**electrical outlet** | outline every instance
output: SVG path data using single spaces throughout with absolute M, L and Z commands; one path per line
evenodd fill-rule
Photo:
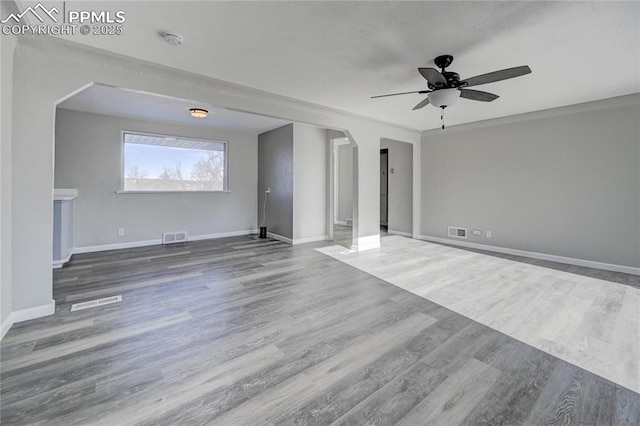
M 270 187 L 266 189 L 265 192 L 265 193 L 270 194 L 271 192 L 271 191 Z
M 492 238 L 492 232 L 490 231 L 486 231 L 486 237 L 488 238 Z
M 125 234 L 125 229 L 123 228 L 119 228 L 118 231 L 118 235 L 120 236 L 124 236 Z

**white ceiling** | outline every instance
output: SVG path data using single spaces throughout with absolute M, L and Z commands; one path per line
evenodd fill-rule
M 59 104 L 59 108 L 122 117 L 167 122 L 184 125 L 224 129 L 259 134 L 286 125 L 288 121 L 230 110 L 187 100 L 117 88 L 98 84 L 94 84 Z M 209 111 L 208 117 L 200 119 L 190 116 L 189 108 L 203 108 Z
M 371 100 L 372 95 L 425 89 L 426 83 L 415 69 L 432 65 L 433 57 L 446 53 L 456 56 L 451 69 L 465 78 L 499 69 L 528 64 L 534 73 L 515 79 L 481 86 L 476 89 L 494 92 L 502 97 L 490 104 L 462 99 L 447 111 L 447 124 L 452 125 L 640 92 L 640 2 L 507 2 L 497 1 L 453 2 L 226 2 L 210 1 L 72 2 L 75 9 L 125 10 L 124 36 L 68 36 L 68 40 L 108 51 L 327 106 L 422 130 L 439 127 L 440 112 L 430 106 L 418 111 L 410 110 L 424 95 L 411 95 Z M 158 35 L 163 31 L 175 32 L 185 37 L 182 47 L 171 47 Z

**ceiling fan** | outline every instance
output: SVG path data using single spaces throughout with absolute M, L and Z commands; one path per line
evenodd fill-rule
M 491 93 L 467 88 L 522 76 L 532 72 L 528 65 L 510 68 L 492 72 L 461 80 L 458 73 L 446 70 L 453 61 L 453 55 L 441 55 L 434 59 L 435 65 L 440 68 L 440 72 L 434 68 L 418 68 L 419 73 L 428 81 L 428 90 L 413 91 L 374 96 L 372 98 L 376 98 L 408 94 L 428 94 L 426 98 L 415 106 L 412 110 L 418 110 L 429 104 L 442 109 L 441 120 L 445 108 L 454 104 L 460 97 L 471 100 L 485 102 L 492 102 L 500 96 Z M 444 120 L 442 126 L 444 130 Z

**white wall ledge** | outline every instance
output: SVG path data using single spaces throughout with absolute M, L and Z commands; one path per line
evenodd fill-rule
M 72 200 L 78 197 L 78 191 L 77 189 L 67 188 L 54 188 L 53 196 L 53 200 L 56 201 Z

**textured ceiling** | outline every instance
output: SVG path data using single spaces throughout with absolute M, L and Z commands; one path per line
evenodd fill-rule
M 225 129 L 257 134 L 286 125 L 287 121 L 215 107 L 187 100 L 134 91 L 94 84 L 59 104 L 60 108 L 122 117 L 169 122 L 182 125 Z M 208 117 L 202 119 L 191 117 L 189 113 L 189 108 L 206 108 L 209 112 Z
M 456 56 L 451 69 L 465 78 L 499 69 L 526 64 L 532 68 L 532 74 L 512 80 L 488 84 L 477 88 L 499 94 L 500 98 L 490 104 L 462 99 L 446 113 L 447 124 L 452 125 L 623 95 L 640 91 L 640 3 L 636 2 L 335 2 L 192 2 L 185 1 L 122 2 L 66 2 L 68 7 L 127 11 L 123 36 L 68 36 L 68 40 L 124 55 L 327 106 L 422 130 L 439 127 L 440 112 L 431 106 L 418 111 L 410 110 L 424 95 L 408 95 L 394 98 L 370 99 L 372 95 L 425 89 L 426 83 L 415 69 L 431 65 L 435 56 L 446 53 Z M 175 32 L 185 37 L 182 47 L 171 47 L 158 34 L 163 31 Z

